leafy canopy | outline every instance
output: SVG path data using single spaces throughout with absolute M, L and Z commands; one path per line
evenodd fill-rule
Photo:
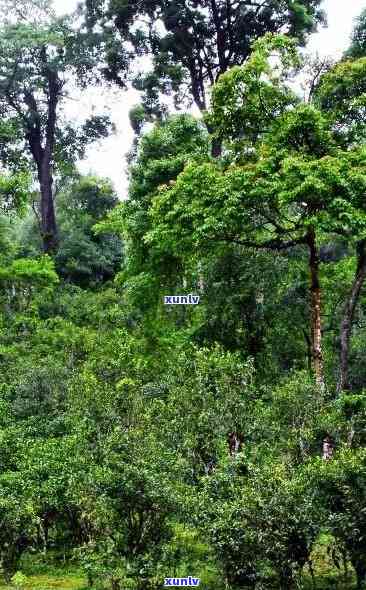
M 128 0 L 86 0 L 86 21 L 91 29 L 98 24 L 103 26 L 108 41 L 106 45 L 107 78 L 122 83 L 125 64 L 124 58 L 129 57 L 125 41 L 131 43 L 136 56 L 147 54 L 152 56 L 153 64 L 150 73 L 135 76 L 135 86 L 143 91 L 145 105 L 150 110 L 160 112 L 159 93 L 173 95 L 177 106 L 184 100 L 194 101 L 201 111 L 209 107 L 207 89 L 217 81 L 220 75 L 235 65 L 242 65 L 250 54 L 252 42 L 266 33 L 286 32 L 303 43 L 308 33 L 314 30 L 317 23 L 324 21 L 319 0 L 270 0 L 254 2 L 243 0 L 160 0 L 136 2 Z

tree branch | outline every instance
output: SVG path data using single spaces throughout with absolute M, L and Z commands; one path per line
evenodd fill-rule
M 257 249 L 264 249 L 275 250 L 279 251 L 288 249 L 297 245 L 302 245 L 307 244 L 308 240 L 307 236 L 305 235 L 299 238 L 287 241 L 283 241 L 279 239 L 274 239 L 263 242 L 257 242 L 254 240 L 242 240 L 228 236 L 222 238 L 218 238 L 218 241 L 222 241 L 236 244 Z

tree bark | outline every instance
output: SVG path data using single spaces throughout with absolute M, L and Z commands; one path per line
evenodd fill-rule
M 321 302 L 321 289 L 319 277 L 319 254 L 316 242 L 316 237 L 314 227 L 309 227 L 307 234 L 307 242 L 309 250 L 310 287 L 310 301 L 311 323 L 311 333 L 312 361 L 316 382 L 320 389 L 324 389 L 325 384 L 324 379 L 323 363 L 322 344 Z
M 211 154 L 213 158 L 217 158 L 221 157 L 222 153 L 222 139 L 217 137 L 213 136 L 214 132 L 214 129 L 212 125 L 206 124 L 207 129 L 210 135 L 212 135 L 211 148 Z
M 360 297 L 361 290 L 366 278 L 366 240 L 364 239 L 357 244 L 357 267 L 353 284 L 344 308 L 340 331 L 340 366 L 339 377 L 337 385 L 337 392 L 350 391 L 349 372 L 349 364 L 350 342 L 355 311 Z
M 352 559 L 351 557 L 351 562 L 355 570 L 357 579 L 357 584 L 356 589 L 358 590 L 362 590 L 363 587 L 364 589 L 364 582 L 366 578 L 366 567 L 364 562 L 362 558 L 357 557 L 353 557 Z
M 40 186 L 41 200 L 41 222 L 42 232 L 43 248 L 45 253 L 53 253 L 57 250 L 58 242 L 58 234 L 55 213 L 52 187 L 53 181 L 51 170 L 51 164 L 47 156 L 44 156 L 41 163 L 39 172 L 38 174 Z
M 51 253 L 57 252 L 58 242 L 58 235 L 52 187 L 53 186 L 52 165 L 52 151 L 49 143 L 44 149 L 33 128 L 28 133 L 27 137 L 33 157 L 35 161 L 37 169 L 37 174 L 39 183 L 41 200 L 40 205 L 40 227 L 44 253 Z
M 62 84 L 58 77 L 57 72 L 49 67 L 47 61 L 46 51 L 44 49 L 43 53 L 44 69 L 48 84 L 48 114 L 46 128 L 46 140 L 43 155 L 40 184 L 41 190 L 41 212 L 43 231 L 43 242 L 45 253 L 52 253 L 56 251 L 58 246 L 58 233 L 57 229 L 52 188 L 53 184 L 52 167 L 53 154 L 55 139 L 58 99 L 62 86 Z
M 304 328 L 303 331 L 307 349 L 307 355 L 308 369 L 310 375 L 312 372 L 312 343 L 308 333 L 308 330 Z
M 222 153 L 222 140 L 218 138 L 213 138 L 211 146 L 211 154 L 213 158 L 217 158 L 221 157 Z
M 43 131 L 41 117 L 36 100 L 32 92 L 26 92 L 24 98 L 28 108 L 28 125 L 27 140 L 36 165 L 41 197 L 41 230 L 44 252 L 53 254 L 57 251 L 58 243 L 58 235 L 53 196 L 53 175 L 52 171 L 57 117 L 57 109 L 62 83 L 58 77 L 57 72 L 49 67 L 45 47 L 40 54 L 44 65 L 43 71 L 48 87 L 47 121 Z

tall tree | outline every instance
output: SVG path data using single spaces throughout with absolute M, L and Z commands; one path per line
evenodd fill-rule
M 65 21 L 54 21 L 37 26 L 30 24 L 3 25 L 0 32 L 0 113 L 3 118 L 17 127 L 20 139 L 29 153 L 36 172 L 41 196 L 40 205 L 41 228 L 44 252 L 52 252 L 57 249 L 58 236 L 54 204 L 53 184 L 56 165 L 80 155 L 89 141 L 107 133 L 106 118 L 93 117 L 77 130 L 64 122 L 61 107 L 67 96 L 72 81 L 85 79 L 92 69 L 94 62 L 94 55 L 86 38 L 74 31 L 70 24 Z
M 149 73 L 135 76 L 135 86 L 144 92 L 144 103 L 151 110 L 159 110 L 159 93 L 174 95 L 176 107 L 185 99 L 196 104 L 200 111 L 205 111 L 209 105 L 209 90 L 222 74 L 233 66 L 243 64 L 250 54 L 252 42 L 267 32 L 285 32 L 299 39 L 300 43 L 304 43 L 307 33 L 311 32 L 324 17 L 320 7 L 322 0 L 189 0 L 143 0 L 138 3 L 132 0 L 85 0 L 86 15 L 89 28 L 101 23 L 108 38 L 106 57 L 107 65 L 106 76 L 120 84 L 124 84 L 124 57 L 126 53 L 125 42 L 130 41 L 137 55 L 148 54 L 152 56 L 152 68 Z
M 143 240 L 143 236 L 151 229 L 151 220 L 148 213 L 152 199 L 159 186 L 174 181 L 190 160 L 207 159 L 209 152 L 208 135 L 203 124 L 189 115 L 174 115 L 163 122 L 157 123 L 153 129 L 141 138 L 135 158 L 130 168 L 130 177 L 129 198 L 111 211 L 107 218 L 96 226 L 100 231 L 108 233 L 118 233 L 124 238 L 126 254 L 123 269 L 123 278 L 127 284 L 138 284 L 138 300 L 134 301 L 137 308 L 143 303 L 154 307 L 159 297 L 151 298 L 152 289 L 160 290 L 172 277 L 176 277 L 179 266 L 179 258 L 170 255 L 156 257 L 152 251 Z
M 351 339 L 353 324 L 356 311 L 362 288 L 366 278 L 366 238 L 358 241 L 356 248 L 357 254 L 357 265 L 354 279 L 346 301 L 344 305 L 340 328 L 340 359 L 339 376 L 337 386 L 338 392 L 346 391 L 351 389 L 349 370 L 349 363 Z
M 242 148 L 241 161 L 237 166 L 229 165 L 226 170 L 212 163 L 188 166 L 178 178 L 174 188 L 168 187 L 155 196 L 151 213 L 154 228 L 145 239 L 163 245 L 171 251 L 190 251 L 220 242 L 236 243 L 248 247 L 282 251 L 293 247 L 306 246 L 309 256 L 311 331 L 311 350 L 315 376 L 320 387 L 324 385 L 322 345 L 321 297 L 319 243 L 325 235 L 362 235 L 366 228 L 366 213 L 363 201 L 365 169 L 365 150 L 340 134 L 334 119 L 314 105 L 301 104 L 289 89 L 278 66 L 270 66 L 269 57 L 275 48 L 280 50 L 285 72 L 290 62 L 295 64 L 292 44 L 283 37 L 268 37 L 257 43 L 255 53 L 245 66 L 236 68 L 222 76 L 214 92 L 213 101 L 213 116 L 219 131 L 225 139 L 239 142 Z M 253 139 L 249 150 L 249 139 L 253 130 Z M 247 139 L 248 144 L 243 146 L 242 135 Z
M 345 59 L 338 64 L 323 76 L 319 83 L 314 96 L 315 101 L 327 116 L 339 144 L 349 148 L 365 144 L 366 138 L 366 121 L 364 113 L 364 107 L 366 87 L 366 57 L 362 57 L 362 51 L 355 48 L 354 41 L 349 54 L 361 55 L 360 59 Z M 349 361 L 351 338 L 354 318 L 366 276 L 365 236 L 363 232 L 353 231 L 345 224 L 342 233 L 349 243 L 353 245 L 356 259 L 356 269 L 353 281 L 344 304 L 339 333 L 340 352 L 339 375 L 337 387 L 339 392 L 350 389 Z M 354 33 L 354 39 L 358 39 L 361 44 L 362 39 L 361 30 L 365 22 L 365 15 L 361 15 Z M 356 216 L 353 225 L 355 230 Z

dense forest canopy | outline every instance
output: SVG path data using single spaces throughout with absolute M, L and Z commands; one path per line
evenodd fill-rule
M 357 19 L 348 49 L 339 60 L 323 60 L 303 53 L 309 34 L 326 21 L 321 0 L 237 0 L 173 1 L 85 0 L 74 14 L 59 19 L 48 2 L 31 0 L 1 1 L 0 39 L 0 588 L 99 590 L 155 590 L 170 585 L 197 585 L 208 590 L 366 589 L 366 296 L 366 12 Z M 132 85 L 140 91 L 141 102 L 129 114 L 135 137 L 129 157 L 129 193 L 122 202 L 109 179 L 79 172 L 78 163 L 90 145 L 113 132 L 109 116 L 81 113 L 80 125 L 69 117 L 67 105 L 81 90 L 108 85 L 118 92 L 121 108 L 127 110 L 126 89 Z M 137 72 L 142 57 L 147 65 L 143 74 Z M 192 115 L 191 104 L 198 106 L 199 116 Z M 189 306 L 189 294 L 200 302 Z

